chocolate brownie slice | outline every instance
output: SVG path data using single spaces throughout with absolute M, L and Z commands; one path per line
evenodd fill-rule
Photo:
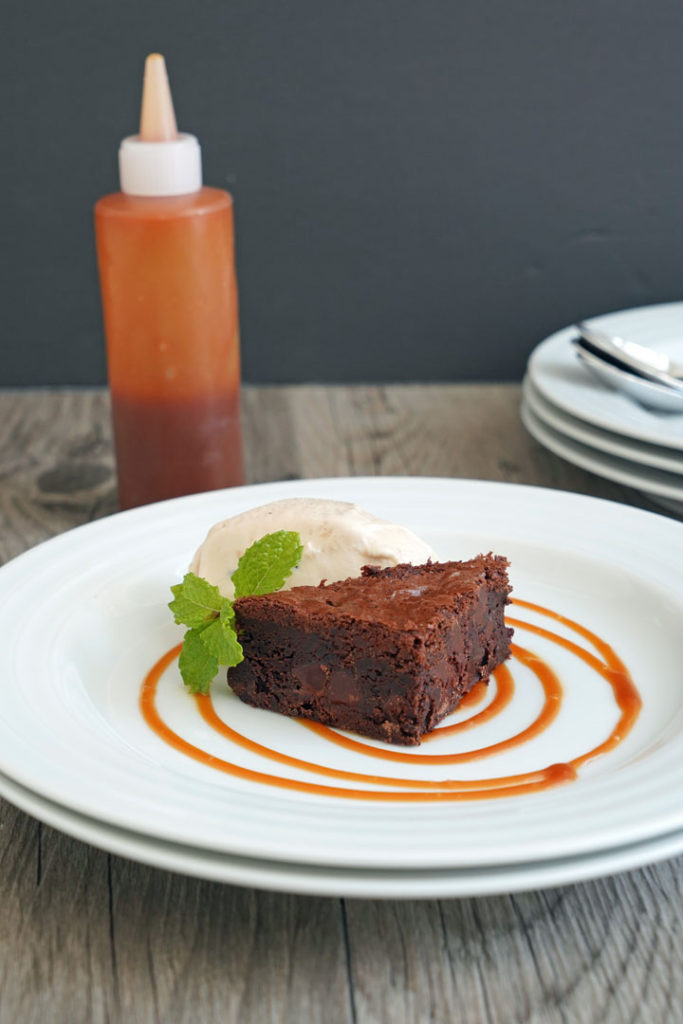
M 510 590 L 506 558 L 489 554 L 464 562 L 429 563 L 420 566 L 404 565 L 383 569 L 365 566 L 360 577 L 317 587 L 299 587 L 262 596 L 244 597 L 235 602 L 236 627 L 244 650 L 245 660 L 227 673 L 233 692 L 247 703 L 290 716 L 303 717 L 393 743 L 418 745 L 422 736 L 450 713 L 478 679 L 485 679 L 509 655 L 512 630 L 504 625 L 504 610 Z

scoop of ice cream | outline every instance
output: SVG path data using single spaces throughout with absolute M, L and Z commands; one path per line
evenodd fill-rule
M 317 585 L 324 579 L 331 582 L 359 575 L 362 565 L 371 564 L 384 568 L 401 563 L 421 564 L 436 557 L 432 549 L 409 529 L 375 517 L 353 503 L 311 498 L 292 498 L 274 502 L 248 511 L 214 525 L 194 557 L 189 570 L 216 585 L 225 597 L 232 598 L 234 591 L 231 576 L 237 567 L 239 559 L 248 547 L 265 534 L 283 530 L 299 532 L 303 553 L 300 563 L 285 583 L 285 589 L 302 585 Z

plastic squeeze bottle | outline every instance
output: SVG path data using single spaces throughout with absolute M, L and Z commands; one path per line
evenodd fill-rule
M 121 192 L 103 197 L 95 206 L 95 222 L 121 509 L 181 495 L 244 483 L 240 409 L 240 373 L 238 303 L 234 256 L 233 198 L 225 191 L 202 186 L 201 151 L 195 136 L 178 132 L 163 56 L 154 53 L 146 59 L 139 135 L 123 139 L 119 152 Z

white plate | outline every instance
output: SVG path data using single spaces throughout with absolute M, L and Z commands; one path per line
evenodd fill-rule
M 646 409 L 625 395 L 602 384 L 580 363 L 570 342 L 576 331 L 572 326 L 555 333 L 535 348 L 529 360 L 528 375 L 543 397 L 566 412 L 598 427 L 661 446 L 683 450 L 683 414 L 659 412 Z M 617 312 L 594 318 L 586 322 L 606 332 L 665 353 L 676 361 L 683 361 L 683 303 L 672 303 Z
M 145 837 L 77 814 L 42 798 L 0 775 L 0 794 L 23 810 L 56 829 L 106 851 L 147 865 L 214 881 L 268 890 L 310 895 L 381 899 L 418 899 L 480 896 L 534 890 L 585 881 L 636 868 L 675 856 L 683 851 L 683 831 L 677 832 L 639 843 L 578 857 L 491 868 L 414 871 L 394 871 L 330 868 L 236 857 Z
M 539 419 L 559 433 L 590 448 L 655 469 L 683 476 L 683 453 L 679 454 L 671 449 L 637 441 L 591 425 L 563 411 L 546 400 L 538 391 L 528 376 L 523 381 L 523 398 L 530 409 Z
M 471 481 L 380 478 L 289 482 L 195 496 L 127 512 L 65 534 L 21 556 L 0 571 L 0 771 L 21 786 L 75 813 L 150 838 L 243 857 L 342 867 L 412 869 L 499 866 L 596 852 L 683 829 L 683 693 L 680 686 L 683 526 L 639 510 L 576 495 L 518 486 Z M 442 558 L 461 558 L 489 548 L 510 556 L 516 596 L 542 604 L 586 624 L 618 650 L 642 692 L 643 710 L 633 730 L 616 750 L 582 769 L 577 782 L 544 792 L 464 803 L 391 803 L 295 793 L 213 771 L 169 747 L 147 728 L 137 707 L 140 681 L 153 662 L 182 635 L 166 611 L 169 584 L 181 577 L 199 540 L 214 521 L 270 500 L 296 494 L 356 500 L 375 514 L 399 519 L 431 542 Z M 555 723 L 535 741 L 458 767 L 458 778 L 502 776 L 535 769 L 572 757 L 606 736 L 617 718 L 608 688 L 573 653 L 521 629 L 516 639 L 550 663 L 565 682 L 565 701 Z M 239 730 L 292 756 L 356 772 L 382 772 L 383 762 L 325 742 L 296 722 L 241 705 L 220 681 L 214 686 L 218 710 Z M 301 777 L 298 769 L 278 768 L 211 732 L 182 688 L 173 664 L 162 679 L 161 712 L 186 739 L 247 767 Z M 531 722 L 543 701 L 531 673 L 514 666 L 519 689 L 509 709 L 481 729 L 429 744 L 429 753 L 495 742 Z M 406 780 L 447 778 L 444 768 L 415 761 L 390 770 Z
M 539 416 L 525 397 L 522 404 L 521 413 L 523 423 L 536 440 L 555 454 L 580 467 L 597 475 L 639 490 L 656 499 L 667 499 L 667 506 L 676 509 L 683 500 L 683 481 L 679 476 L 646 467 L 630 461 L 598 451 L 566 436 Z

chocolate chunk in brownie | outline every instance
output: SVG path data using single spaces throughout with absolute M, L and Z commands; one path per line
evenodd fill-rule
M 243 662 L 228 671 L 228 681 L 234 692 L 247 703 L 290 716 L 303 717 L 396 744 L 415 744 L 452 711 L 477 680 L 484 680 L 509 654 L 512 631 L 504 625 L 504 610 L 510 590 L 506 558 L 489 554 L 461 562 L 429 563 L 420 566 L 402 565 L 386 569 L 365 566 L 360 577 L 317 587 L 300 587 L 261 596 L 244 597 L 235 602 L 236 625 L 245 656 Z

